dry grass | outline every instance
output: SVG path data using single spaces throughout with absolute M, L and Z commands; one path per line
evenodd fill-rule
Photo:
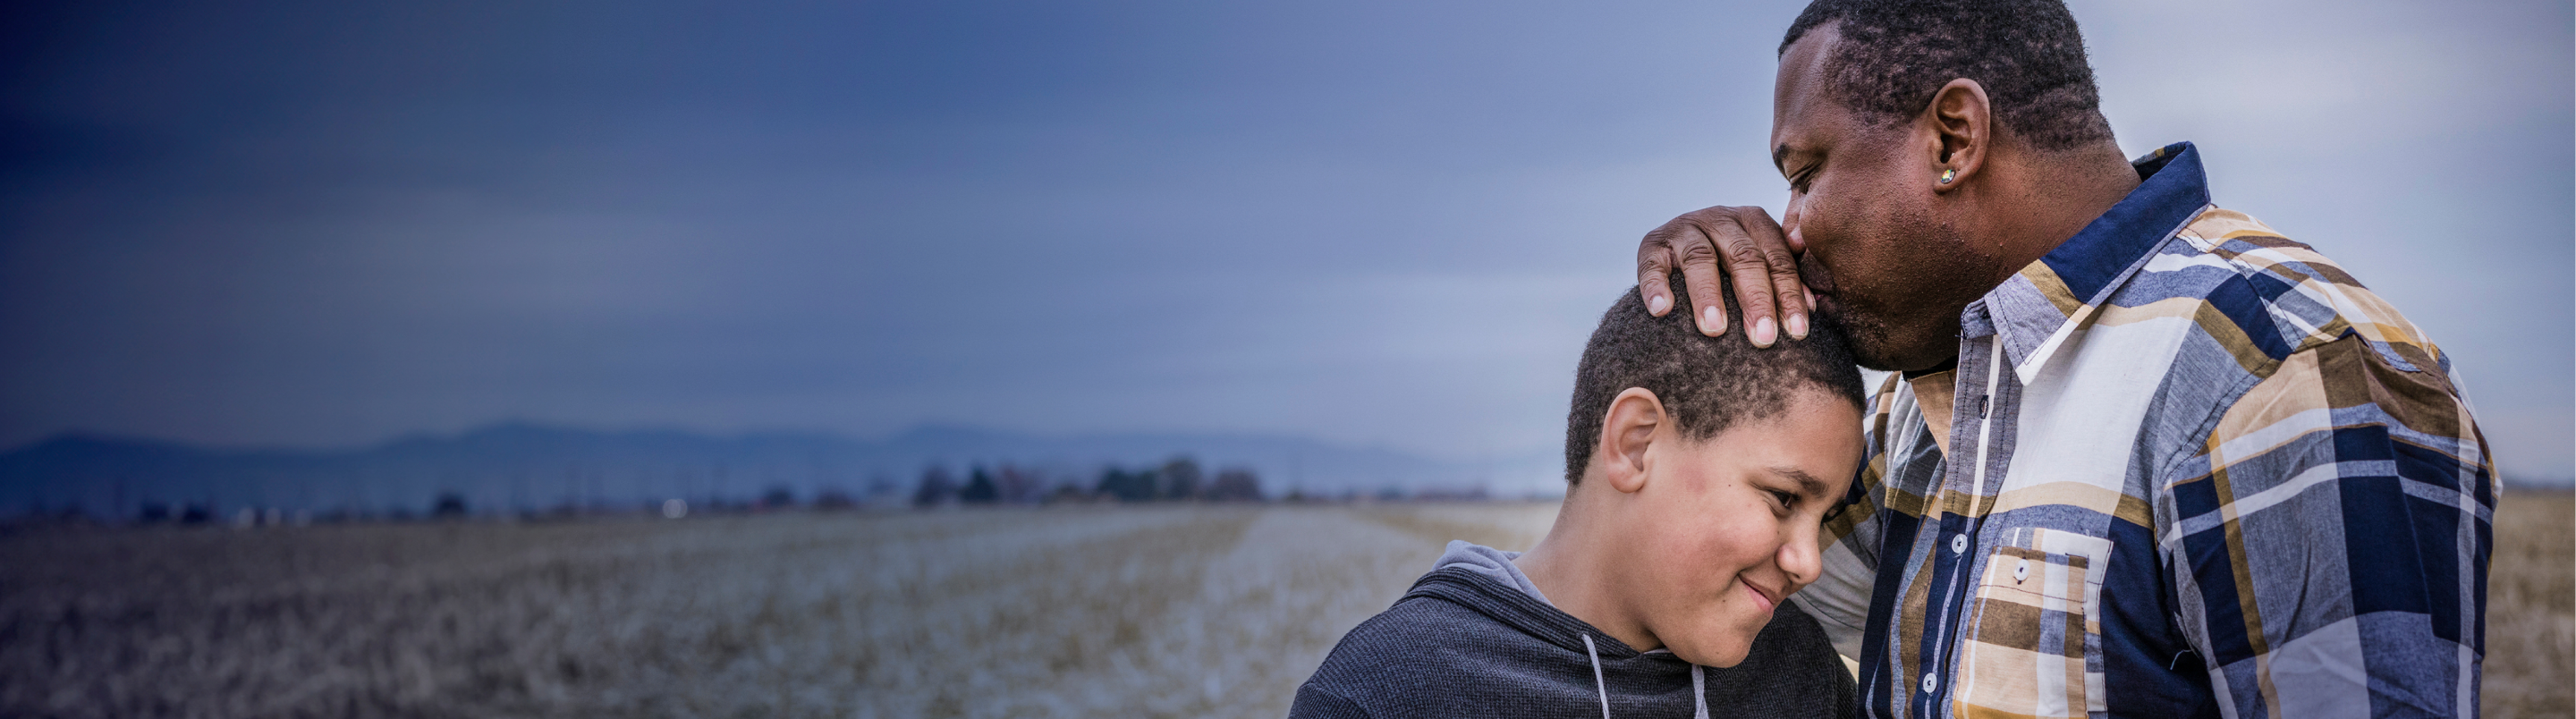
M 1095 508 L 506 525 L 486 524 L 39 533 L 0 538 L 0 716 L 978 716 L 1277 716 L 1341 632 L 1390 603 L 1452 538 L 1522 549 L 1546 531 L 1553 505 Z M 2493 716 L 2569 716 L 2576 503 L 2564 495 L 2511 495 L 2498 516 L 2484 707 Z
M 2482 709 L 2486 717 L 2568 717 L 2576 714 L 2576 494 L 2538 492 L 2505 494 L 2496 514 L 2488 594 L 2489 604 Z
M 1538 536 L 1553 508 L 1498 505 L 1405 509 L 1187 507 L 1000 511 L 509 525 L 350 526 L 239 532 L 225 530 L 56 533 L 0 540 L 0 716 L 1278 716 L 1339 634 L 1392 601 L 1437 555 L 1444 539 L 1392 527 L 1382 518 L 1417 513 L 1485 539 Z

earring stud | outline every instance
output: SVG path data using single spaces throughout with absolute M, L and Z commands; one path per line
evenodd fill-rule
M 1937 181 L 1941 184 L 1949 184 L 1955 179 L 1956 169 L 1945 169 Z

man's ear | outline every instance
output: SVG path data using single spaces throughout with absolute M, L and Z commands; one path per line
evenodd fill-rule
M 1602 477 L 1612 487 L 1623 493 L 1634 493 L 1643 488 L 1646 481 L 1646 453 L 1657 433 L 1670 419 L 1657 396 L 1649 390 L 1631 387 L 1614 397 L 1607 410 L 1595 457 L 1604 463 Z
M 1961 78 L 1950 81 L 1938 90 L 1919 121 L 1929 131 L 1933 181 L 1935 193 L 1945 193 L 1967 184 L 1980 170 L 1994 140 L 1991 110 L 1988 97 L 1980 84 L 1973 80 Z

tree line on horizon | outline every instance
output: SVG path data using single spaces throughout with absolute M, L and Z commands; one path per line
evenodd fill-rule
M 1192 457 L 1178 456 L 1157 465 L 1135 468 L 1110 465 L 1103 468 L 1095 481 L 1048 482 L 1042 474 L 1006 464 L 989 469 L 981 465 L 971 466 L 962 482 L 944 466 L 934 465 L 923 470 L 912 496 L 913 506 L 925 508 L 950 504 L 981 505 L 1111 501 L 1131 503 L 1193 501 L 1224 502 L 1258 502 L 1266 499 L 1257 473 L 1247 467 L 1223 467 L 1210 476 Z
M 962 474 L 938 463 L 924 468 L 908 496 L 893 478 L 880 474 L 858 493 L 831 484 L 803 491 L 779 482 L 747 495 L 719 491 L 639 492 L 637 496 L 616 496 L 592 486 L 549 503 L 532 503 L 515 493 L 507 500 L 480 498 L 452 486 L 436 491 L 426 505 L 366 507 L 346 505 L 323 507 L 297 502 L 224 504 L 211 499 L 174 503 L 155 498 L 141 499 L 128 509 L 120 498 L 116 509 L 100 513 L 74 502 L 52 507 L 32 502 L 27 513 L 0 516 L 9 524 L 202 525 L 260 526 L 507 517 L 537 520 L 594 516 L 670 513 L 673 502 L 684 515 L 750 513 L 799 510 L 832 511 L 876 508 L 1100 503 L 1333 501 L 1334 497 L 1310 496 L 1292 489 L 1283 499 L 1268 496 L 1257 471 L 1247 466 L 1226 466 L 1209 473 L 1195 458 L 1180 454 L 1160 463 L 1137 466 L 1107 464 L 1092 474 L 1031 468 L 1009 463 L 969 465 Z M 1373 495 L 1382 499 L 1400 499 L 1411 495 L 1391 488 Z M 1364 496 L 1354 490 L 1339 497 L 1343 502 Z

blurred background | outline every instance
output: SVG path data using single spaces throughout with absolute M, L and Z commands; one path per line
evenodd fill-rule
M 604 470 L 592 492 L 760 491 L 763 471 L 803 492 L 889 475 L 909 487 L 925 463 L 1146 461 L 1120 449 L 1015 445 L 1185 433 L 1140 443 L 1258 467 L 1273 484 L 1331 492 L 1438 483 L 1513 495 L 1554 490 L 1571 366 L 1596 314 L 1628 285 L 1635 239 L 1670 216 L 1711 204 L 1782 204 L 1786 190 L 1765 155 L 1774 51 L 1797 3 L 827 3 L 727 8 L 673 2 L 50 4 L 17 5 L 4 27 L 6 171 L 0 178 L 0 447 L 23 450 L 68 435 L 226 450 L 359 451 L 397 440 L 448 442 L 514 429 L 521 444 L 578 441 L 542 432 L 820 435 L 874 445 L 808 470 L 737 468 L 719 483 Z M 2569 9 L 2562 3 L 2077 3 L 2107 109 L 2126 151 L 2190 139 L 2206 151 L 2215 197 L 2337 257 L 2456 356 L 2508 480 L 2564 484 L 2576 473 Z M 324 485 L 160 490 L 148 471 L 130 477 L 125 499 L 326 506 L 429 503 L 437 477 L 354 494 Z M 522 481 L 446 471 L 480 505 L 560 499 L 567 468 L 529 466 Z M 0 508 L 117 501 L 111 477 L 81 477 L 82 487 L 0 488 Z
M 397 639 L 414 614 L 351 627 L 368 670 L 343 677 L 272 667 L 281 703 L 224 705 L 238 712 L 701 713 L 1073 714 L 1150 695 L 1161 713 L 1272 706 L 1341 630 L 1392 598 L 1447 537 L 1535 538 L 1559 480 L 1564 403 L 1578 350 L 1599 312 L 1629 286 L 1637 237 L 1674 215 L 1711 204 L 1783 204 L 1766 148 L 1775 50 L 1798 2 L 885 2 L 881 3 L 467 2 L 11 3 L 0 18 L 0 514 L 35 524 L 298 524 L 445 514 L 477 523 L 365 528 L 321 548 L 261 533 L 31 534 L 8 551 L 81 566 L 0 581 L 19 626 L 74 635 L 0 651 L 65 678 L 64 657 L 98 649 L 98 612 L 135 611 L 146 584 L 190 596 L 301 596 L 322 577 L 426 592 L 483 581 L 533 616 L 453 655 Z M 2576 76 L 2566 2 L 2073 1 L 2121 147 L 2133 154 L 2187 139 L 2204 150 L 2215 198 L 2329 254 L 2405 312 L 2457 361 L 2508 484 L 2563 491 L 2576 475 Z M 642 692 L 670 681 L 583 663 L 638 647 L 648 621 L 520 657 L 562 606 L 478 566 L 598 568 L 656 543 L 773 557 L 776 542 L 858 542 L 885 554 L 833 584 L 677 599 L 599 616 L 670 617 L 802 597 L 849 610 L 847 647 L 918 647 L 853 628 L 931 616 L 850 588 L 949 586 L 895 548 L 970 531 L 975 513 L 755 522 L 759 511 L 1158 499 L 1301 501 L 1302 513 L 1191 503 L 1155 515 L 1086 508 L 988 528 L 1039 535 L 984 552 L 992 582 L 1025 581 L 1027 550 L 1208 530 L 1212 563 L 1257 537 L 1380 536 L 1350 552 L 1396 552 L 1333 604 L 1302 604 L 1301 638 L 1188 635 L 1219 657 L 1238 640 L 1282 647 L 1283 663 L 1171 690 L 1147 659 L 1111 662 L 1157 689 L 1006 706 L 935 692 L 856 699 L 838 687 L 947 686 L 864 657 L 724 664 L 782 688 L 745 695 Z M 152 694 L 17 675 L 0 692 L 6 707 L 163 713 Z M 672 646 L 765 651 L 713 613 Z M 140 560 L 244 568 L 230 580 L 138 579 Z M 1406 509 L 1392 500 L 1540 499 L 1539 509 Z M 2565 636 L 2566 590 L 2539 586 L 2539 637 Z M 543 516 L 708 517 L 717 523 L 530 524 Z M 1240 598 L 1241 585 L 1188 573 L 1173 596 Z M 637 580 L 762 587 L 767 573 L 727 584 L 686 564 Z M 2534 658 L 2541 678 L 2565 677 L 2565 639 Z M 497 558 L 449 568 L 416 541 Z M 820 663 L 848 670 L 814 678 L 761 668 Z M 463 709 L 439 702 L 476 692 L 517 698 Z M 656 595 L 563 579 L 591 597 Z M 176 671 L 137 658 L 109 675 Z

